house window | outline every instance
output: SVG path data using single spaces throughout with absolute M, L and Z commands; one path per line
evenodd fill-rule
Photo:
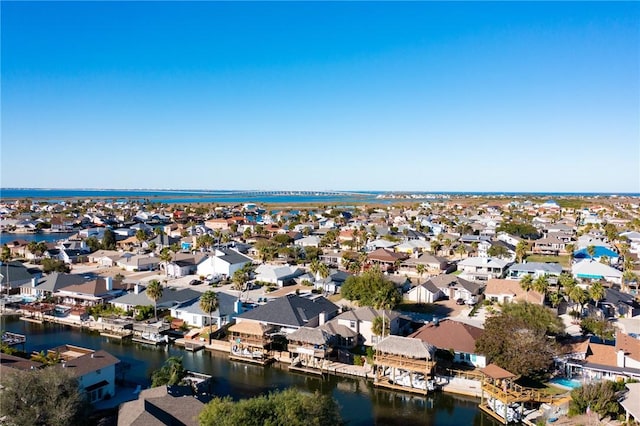
M 356 327 L 356 325 L 355 321 L 350 321 L 350 328 L 352 328 L 352 329 Z

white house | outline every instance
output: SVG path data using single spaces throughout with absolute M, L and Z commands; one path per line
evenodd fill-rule
M 294 266 L 284 265 L 278 265 L 262 264 L 257 267 L 255 272 L 256 274 L 256 280 L 259 281 L 276 284 L 280 287 L 284 286 L 286 283 L 303 274 L 304 271 Z
M 232 277 L 235 272 L 241 269 L 245 264 L 253 262 L 251 258 L 242 254 L 235 250 L 231 249 L 216 249 L 214 255 L 205 257 L 197 265 L 197 274 L 202 276 L 215 275 L 213 276 L 220 275 L 228 277 Z
M 585 259 L 572 265 L 572 275 L 579 279 L 599 280 L 603 279 L 608 282 L 616 284 L 621 284 L 622 280 L 622 272 L 610 266 L 589 259 Z
M 373 333 L 372 328 L 374 319 L 384 315 L 385 325 L 390 323 L 390 334 L 399 334 L 400 314 L 394 311 L 386 310 L 377 310 L 370 307 L 360 307 L 360 308 L 342 313 L 329 322 L 344 326 L 356 332 L 360 337 L 362 344 L 370 346 L 376 344 L 381 338 Z
M 473 281 L 485 281 L 492 278 L 500 278 L 504 275 L 509 262 L 499 258 L 481 257 L 470 257 L 458 262 L 458 270 L 463 271 L 459 276 L 462 278 Z
M 120 361 L 115 357 L 104 350 L 94 351 L 95 350 L 69 345 L 64 345 L 47 351 L 50 353 L 57 353 L 60 357 L 62 361 L 59 367 L 66 369 L 77 379 L 80 390 L 86 394 L 88 401 L 92 403 L 115 396 L 115 367 Z
M 529 262 L 525 263 L 512 264 L 508 269 L 506 279 L 519 280 L 526 275 L 530 275 L 534 278 L 546 275 L 558 277 L 562 272 L 562 265 L 555 263 Z

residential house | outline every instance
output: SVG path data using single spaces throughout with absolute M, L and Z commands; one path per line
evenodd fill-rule
M 96 263 L 100 266 L 108 267 L 112 267 L 116 265 L 118 260 L 122 257 L 122 253 L 114 250 L 99 250 L 93 253 L 92 253 L 87 256 L 89 262 Z
M 527 275 L 531 275 L 534 279 L 542 276 L 548 276 L 559 277 L 563 270 L 562 265 L 555 263 L 527 262 L 525 263 L 519 263 L 509 266 L 506 277 L 507 279 L 518 280 Z
M 39 270 L 31 271 L 20 262 L 16 261 L 10 261 L 8 262 L 0 262 L 0 294 L 15 294 L 20 292 L 20 288 L 22 285 L 30 283 L 33 278 L 38 279 L 43 275 Z
M 136 284 L 131 292 L 109 301 L 109 303 L 126 311 L 132 310 L 137 306 L 154 306 L 154 302 L 146 293 L 146 287 Z M 171 308 L 181 303 L 199 298 L 203 293 L 188 288 L 177 290 L 173 288 L 165 288 L 161 297 L 157 302 L 157 308 Z
M 390 271 L 394 270 L 399 267 L 402 262 L 409 257 L 404 253 L 397 253 L 386 249 L 381 248 L 367 254 L 367 261 L 375 265 L 380 265 L 381 269 L 385 271 Z
M 216 276 L 233 277 L 234 273 L 242 268 L 243 266 L 252 262 L 251 258 L 240 253 L 232 249 L 220 248 L 215 250 L 214 255 L 203 257 L 196 267 L 196 273 L 201 276 L 205 276 L 212 275 Z
M 93 351 L 95 350 L 69 345 L 64 345 L 50 350 L 47 352 L 57 354 L 62 361 L 58 368 L 63 368 L 71 373 L 76 378 L 80 390 L 87 396 L 87 400 L 92 403 L 115 396 L 115 372 L 116 366 L 120 361 L 115 357 L 109 353 L 103 350 Z
M 611 283 L 618 284 L 622 283 L 622 272 L 610 266 L 592 260 L 586 259 L 573 264 L 571 269 L 573 276 L 579 279 L 590 280 L 604 280 Z
M 594 246 L 594 253 L 593 257 L 588 253 L 588 249 L 586 247 L 575 251 L 573 256 L 575 260 L 591 259 L 597 261 L 601 261 L 601 258 L 606 256 L 608 263 L 614 265 L 618 263 L 619 257 L 618 253 L 612 250 L 607 247 L 601 246 Z
M 238 297 L 222 292 L 217 293 L 218 301 L 218 308 L 210 314 L 203 311 L 200 306 L 200 297 L 188 300 L 171 307 L 170 312 L 171 317 L 183 320 L 187 325 L 200 328 L 210 325 L 210 320 L 218 329 L 231 322 L 234 317 L 243 312 L 243 305 L 238 299 Z
M 160 386 L 140 391 L 138 399 L 121 404 L 118 413 L 117 426 L 130 426 L 134 425 L 155 426 L 173 425 L 188 426 L 196 426 L 200 424 L 198 418 L 199 414 L 206 405 L 196 397 L 179 392 L 173 392 L 173 386 Z
M 327 321 L 335 317 L 338 313 L 339 307 L 322 296 L 310 297 L 305 297 L 292 294 L 278 298 L 256 308 L 241 314 L 236 317 L 236 323 L 251 322 L 257 322 L 269 326 L 275 330 L 287 334 L 303 326 L 310 327 L 316 327 L 322 325 Z
M 374 345 L 380 341 L 381 337 L 374 334 L 372 329 L 375 318 L 380 317 L 384 317 L 385 325 L 389 324 L 390 335 L 399 334 L 401 322 L 400 313 L 389 310 L 378 310 L 371 307 L 361 307 L 356 309 L 344 312 L 329 322 L 346 327 L 358 334 L 358 344 L 362 344 L 370 346 Z
M 622 292 L 616 289 L 605 287 L 605 294 L 603 300 L 599 301 L 598 306 L 605 318 L 632 318 L 640 315 L 640 304 L 633 295 Z
M 309 235 L 311 236 L 304 237 L 294 241 L 294 245 L 295 244 L 301 247 L 319 247 L 321 239 L 317 236 L 313 235 Z
M 458 262 L 458 268 L 461 272 L 460 277 L 472 281 L 485 281 L 492 278 L 499 278 L 503 277 L 510 263 L 508 261 L 498 258 L 469 257 Z
M 432 281 L 428 280 L 425 283 L 419 284 L 408 291 L 404 299 L 417 303 L 433 303 L 445 296 L 440 289 Z
M 404 261 L 400 266 L 399 273 L 408 275 L 421 277 L 423 275 L 432 276 L 441 274 L 447 271 L 451 266 L 450 262 L 445 258 L 433 255 L 428 253 L 424 253 L 418 257 L 412 257 Z M 418 271 L 419 268 L 424 268 L 423 272 L 421 275 Z M 424 265 L 421 267 L 417 266 L 419 265 Z
M 556 358 L 556 364 L 570 378 L 579 378 L 586 381 L 598 380 L 610 380 L 615 381 L 632 379 L 640 380 L 640 340 L 620 332 L 616 332 L 615 345 L 611 345 L 592 342 L 588 340 L 578 346 L 574 342 L 563 346 L 565 354 Z
M 556 236 L 549 236 L 534 241 L 532 250 L 534 254 L 551 255 L 556 256 L 566 251 L 566 246 L 567 242 L 561 239 Z
M 411 239 L 399 244 L 394 247 L 394 250 L 399 253 L 404 253 L 410 256 L 417 255 L 426 251 L 431 251 L 431 243 L 427 241 L 419 239 Z
M 544 302 L 544 295 L 535 291 L 535 290 L 526 291 L 520 286 L 520 282 L 512 279 L 489 279 L 487 283 L 484 293 L 485 300 L 500 303 L 527 302 L 542 305 Z
M 470 301 L 477 300 L 482 293 L 485 286 L 485 283 L 479 282 L 469 281 L 459 276 L 448 274 L 443 274 L 430 278 L 428 281 L 432 283 L 439 288 L 443 295 L 453 300 L 462 299 L 466 301 Z
M 193 254 L 189 253 L 176 253 L 173 258 L 173 260 L 164 264 L 166 274 L 173 277 L 180 277 L 195 274 L 197 273 L 198 265 L 208 256 L 203 253 L 197 253 Z
M 278 265 L 262 264 L 257 267 L 255 271 L 255 279 L 258 281 L 270 283 L 274 284 L 280 287 L 287 285 L 293 282 L 294 278 L 298 277 L 304 273 L 303 270 L 294 266 L 284 265 Z
M 478 354 L 475 349 L 476 341 L 485 333 L 483 329 L 467 324 L 451 320 L 442 320 L 424 325 L 408 337 L 418 339 L 439 349 L 446 351 L 453 351 L 455 363 L 466 364 L 478 368 L 482 368 L 486 367 L 486 358 L 483 354 Z
M 124 253 L 120 258 L 116 260 L 116 266 L 120 267 L 130 272 L 147 271 L 158 270 L 160 261 L 158 257 L 147 255 L 136 255 L 132 253 Z
M 20 285 L 20 295 L 24 297 L 22 298 L 35 300 L 51 296 L 56 292 L 69 285 L 80 284 L 89 280 L 82 275 L 53 272 L 51 274 L 37 278 L 32 278 L 30 282 Z
M 314 284 L 314 288 L 318 289 L 326 293 L 335 294 L 340 292 L 340 289 L 348 277 L 353 275 L 344 271 L 336 270 L 331 272 L 326 278 L 316 277 Z
M 116 281 L 111 277 L 99 277 L 81 283 L 73 284 L 60 288 L 51 295 L 56 298 L 60 299 L 62 304 L 67 305 L 71 305 L 94 306 L 99 304 L 103 304 L 123 294 L 128 286 L 120 281 Z

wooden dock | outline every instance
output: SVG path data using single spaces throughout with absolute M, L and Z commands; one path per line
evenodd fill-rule
M 263 366 L 271 364 L 274 360 L 273 358 L 269 358 L 265 359 L 261 358 L 256 358 L 230 354 L 228 359 L 232 360 L 244 362 L 254 364 L 263 365 Z
M 290 365 L 288 368 L 289 371 L 317 375 L 321 376 L 328 375 L 328 371 L 324 370 L 324 371 L 319 369 L 301 366 L 296 366 Z
M 478 407 L 480 409 L 497 420 L 501 423 L 506 425 L 508 422 L 506 419 L 499 415 L 485 404 L 479 404 Z
M 166 344 L 168 342 L 162 341 L 150 340 L 143 338 L 139 336 L 134 336 L 136 337 L 132 337 L 132 342 L 140 343 L 155 346 Z
M 43 324 L 43 320 L 41 319 L 34 318 L 22 316 L 21 315 L 20 320 L 33 323 L 39 324 Z
M 125 333 L 121 333 L 114 331 L 104 331 L 99 333 L 101 334 L 99 335 L 106 337 L 112 338 L 120 340 L 131 337 L 134 334 L 131 332 Z

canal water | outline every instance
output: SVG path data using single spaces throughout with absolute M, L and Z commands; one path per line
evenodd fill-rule
M 285 366 L 277 364 L 264 367 L 228 360 L 226 354 L 204 351 L 192 353 L 173 346 L 156 347 L 104 337 L 95 332 L 86 332 L 67 326 L 55 324 L 36 324 L 13 318 L 3 317 L 1 326 L 3 330 L 27 335 L 26 352 L 41 351 L 65 344 L 72 344 L 97 350 L 104 349 L 131 366 L 123 372 L 125 380 L 149 386 L 151 373 L 162 366 L 169 355 L 182 357 L 185 368 L 213 376 L 214 393 L 219 396 L 229 395 L 235 399 L 251 397 L 271 391 L 293 387 L 303 392 L 319 392 L 333 396 L 340 404 L 342 417 L 350 426 L 381 425 L 416 425 L 451 426 L 466 425 L 497 426 L 497 422 L 478 409 L 478 399 L 442 393 L 436 393 L 426 397 L 374 388 L 370 382 L 360 378 L 330 376 L 326 378 L 288 372 Z

